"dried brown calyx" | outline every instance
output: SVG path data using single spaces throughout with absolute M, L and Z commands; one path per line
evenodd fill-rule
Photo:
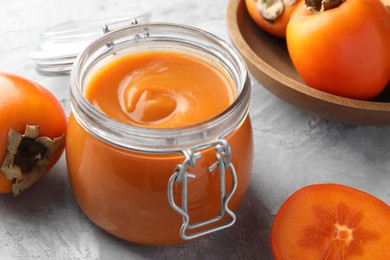
M 316 13 L 325 11 L 331 9 L 335 8 L 341 5 L 345 0 L 305 0 L 305 4 L 307 9 L 312 13 Z
M 38 125 L 27 125 L 24 134 L 21 134 L 12 129 L 9 130 L 8 136 L 7 151 L 0 170 L 5 174 L 8 179 L 13 181 L 12 189 L 13 195 L 19 195 L 24 190 L 29 187 L 42 177 L 46 170 L 46 167 L 49 163 L 50 156 L 62 148 L 65 138 L 64 134 L 57 138 L 52 139 L 44 136 L 39 136 L 40 128 Z
M 256 7 L 259 12 L 264 19 L 269 22 L 272 23 L 281 15 L 283 11 L 286 6 L 290 6 L 296 3 L 296 0 L 257 0 L 256 5 Z

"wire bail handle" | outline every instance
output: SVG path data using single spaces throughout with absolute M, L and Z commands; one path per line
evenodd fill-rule
M 229 209 L 228 204 L 237 187 L 237 175 L 233 164 L 231 161 L 231 156 L 232 152 L 229 143 L 224 139 L 220 139 L 203 147 L 196 149 L 183 150 L 182 152 L 185 157 L 183 164 L 178 164 L 175 168 L 168 182 L 168 200 L 172 208 L 182 216 L 183 222 L 180 231 L 180 235 L 182 239 L 187 240 L 193 239 L 214 232 L 230 227 L 235 223 L 236 217 L 233 211 Z M 219 213 L 216 217 L 193 224 L 190 224 L 190 217 L 188 211 L 188 178 L 197 178 L 194 174 L 187 172 L 189 166 L 194 167 L 197 159 L 201 158 L 201 153 L 199 150 L 216 146 L 215 147 L 216 157 L 217 161 L 208 168 L 208 173 L 212 173 L 219 167 L 220 187 L 220 205 L 221 207 Z M 194 230 L 214 223 L 222 219 L 225 215 L 226 214 L 230 217 L 229 221 L 221 225 L 190 234 L 187 234 L 187 230 Z M 174 200 L 173 192 L 175 183 L 181 183 L 182 187 L 182 205 L 180 208 Z M 232 177 L 232 187 L 228 193 L 226 193 L 225 175 L 226 169 L 230 169 Z

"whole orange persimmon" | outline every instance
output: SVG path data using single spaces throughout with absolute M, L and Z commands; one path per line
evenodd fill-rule
M 0 193 L 8 193 L 12 192 L 17 195 L 40 179 L 57 161 L 64 150 L 67 121 L 66 116 L 58 100 L 48 90 L 34 82 L 20 76 L 6 73 L 0 73 L 0 188 Z
M 386 86 L 390 79 L 390 20 L 388 12 L 380 0 L 331 0 L 327 1 L 313 0 L 305 2 L 315 3 L 311 6 L 306 6 L 303 2 L 298 6 L 293 14 L 287 27 L 286 39 L 289 53 L 292 61 L 299 74 L 308 86 L 337 95 L 356 99 L 369 100 L 378 95 Z M 325 1 L 329 6 L 320 4 Z
M 245 0 L 246 7 L 250 16 L 255 22 L 258 25 L 267 32 L 276 36 L 284 38 L 286 35 L 286 28 L 292 13 L 298 4 L 301 0 L 289 0 L 285 1 L 279 0 L 272 1 L 266 0 Z M 269 3 L 272 2 L 272 4 Z

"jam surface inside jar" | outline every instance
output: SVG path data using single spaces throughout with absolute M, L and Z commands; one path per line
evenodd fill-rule
M 171 52 L 144 52 L 120 57 L 110 62 L 97 72 L 90 80 L 86 88 L 85 95 L 90 102 L 103 113 L 109 117 L 128 124 L 144 127 L 171 128 L 187 126 L 202 122 L 211 118 L 225 110 L 233 101 L 235 97 L 235 92 L 231 80 L 229 81 L 227 76 L 222 74 L 222 70 L 218 70 L 213 66 L 206 62 L 188 55 Z

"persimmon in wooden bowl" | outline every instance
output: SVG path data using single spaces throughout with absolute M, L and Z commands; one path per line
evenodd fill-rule
M 296 71 L 291 61 L 287 48 L 285 39 L 274 36 L 264 31 L 252 20 L 247 11 L 244 0 L 230 0 L 228 5 L 227 16 L 228 31 L 232 41 L 235 46 L 244 58 L 251 73 L 261 84 L 271 92 L 283 100 L 308 112 L 326 119 L 343 123 L 367 125 L 390 125 L 390 83 L 387 87 L 380 95 L 373 100 L 365 101 L 347 98 L 323 92 L 306 85 Z

